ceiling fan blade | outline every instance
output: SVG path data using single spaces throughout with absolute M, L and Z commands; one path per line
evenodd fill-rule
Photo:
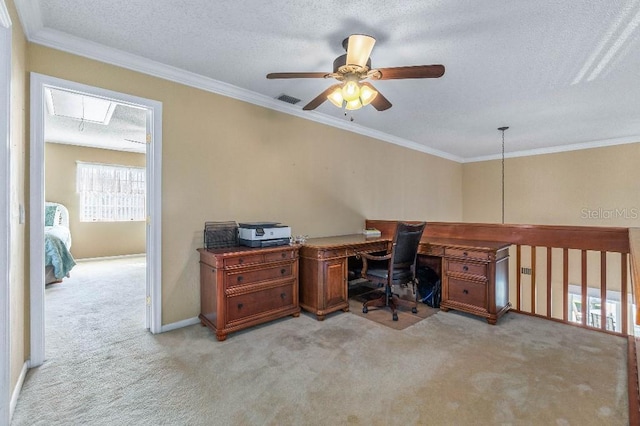
M 378 111 L 383 111 L 391 108 L 392 104 L 376 89 L 371 84 L 367 82 L 363 82 L 362 85 L 368 87 L 377 92 L 377 94 L 370 104 Z
M 315 109 L 327 100 L 327 96 L 336 88 L 341 86 L 341 84 L 334 84 L 328 88 L 302 108 L 307 111 Z
M 326 78 L 330 74 L 325 72 L 285 72 L 281 73 L 271 73 L 267 74 L 266 79 L 281 79 L 304 78 Z
M 346 65 L 357 65 L 364 68 L 366 66 L 370 55 L 376 40 L 370 36 L 359 34 L 355 34 L 348 37 Z
M 410 66 L 400 67 L 382 68 L 376 69 L 380 73 L 380 77 L 373 76 L 372 78 L 380 80 L 397 79 L 431 78 L 439 78 L 444 74 L 445 70 L 444 65 L 421 65 L 417 66 Z

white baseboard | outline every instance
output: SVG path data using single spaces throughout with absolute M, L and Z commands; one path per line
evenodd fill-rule
M 78 262 L 98 261 L 103 260 L 111 260 L 128 258 L 137 257 L 146 257 L 146 253 L 141 253 L 139 254 L 131 254 L 125 255 L 109 256 L 101 257 L 87 258 L 75 259 L 77 263 Z
M 194 325 L 200 323 L 200 319 L 196 317 L 195 317 L 187 319 L 166 325 L 161 326 L 161 333 L 162 333 L 189 326 Z
M 22 388 L 28 369 L 28 361 L 23 364 L 21 372 L 15 387 L 12 393 L 11 401 L 10 402 L 10 406 L 9 419 L 11 419 L 15 410 L 17 404 L 18 398 Z

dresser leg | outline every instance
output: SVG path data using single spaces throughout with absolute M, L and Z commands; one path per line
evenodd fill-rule
M 317 320 L 320 321 L 324 321 L 325 317 L 325 315 L 317 315 Z
M 223 341 L 227 339 L 227 334 L 220 334 L 216 333 L 216 337 L 218 341 Z
M 441 306 L 440 309 L 441 311 L 448 312 L 449 310 L 449 308 Z
M 292 316 L 297 318 L 298 317 L 300 316 L 300 312 L 295 312 L 297 313 L 293 313 Z

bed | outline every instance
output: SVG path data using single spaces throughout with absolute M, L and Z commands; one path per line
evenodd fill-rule
M 61 282 L 66 277 L 70 277 L 69 273 L 76 263 L 70 251 L 72 240 L 69 225 L 69 214 L 67 208 L 62 204 L 51 202 L 45 202 L 45 209 L 45 285 Z

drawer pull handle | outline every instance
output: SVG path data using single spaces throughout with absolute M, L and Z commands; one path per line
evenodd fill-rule
M 243 304 L 242 303 L 238 303 L 237 307 L 239 308 L 237 309 L 242 309 L 243 308 Z
M 239 282 L 239 283 L 243 281 L 243 275 L 242 277 L 241 275 L 237 277 L 237 282 Z
M 283 301 L 286 297 L 286 292 L 285 294 L 284 292 L 280 294 L 281 299 L 283 299 Z
M 282 276 L 283 275 L 286 273 L 286 269 L 284 268 L 283 267 L 280 271 Z
M 468 294 L 469 293 L 468 290 L 464 289 L 463 292 L 463 294 Z
M 283 258 L 287 257 L 286 256 L 286 253 L 282 253 L 281 256 Z
M 466 252 L 463 252 L 463 256 L 467 257 L 468 256 L 468 252 L 464 251 Z
M 469 267 L 466 265 L 463 266 L 463 271 L 465 271 L 465 272 L 469 270 Z
M 244 262 L 243 258 L 239 258 L 238 263 L 241 264 Z

